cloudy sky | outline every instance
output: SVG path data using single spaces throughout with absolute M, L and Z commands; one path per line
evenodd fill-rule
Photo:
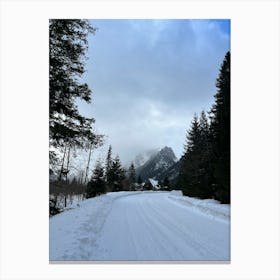
M 218 75 L 220 66 L 226 53 L 230 48 L 230 20 L 91 20 L 92 26 L 99 28 L 95 35 L 89 37 L 89 45 L 87 65 L 87 72 L 83 77 L 93 91 L 93 101 L 90 105 L 79 103 L 80 111 L 87 116 L 93 116 L 96 120 L 95 126 L 98 132 L 106 135 L 106 144 L 95 153 L 101 156 L 108 148 L 108 144 L 112 145 L 114 155 L 118 154 L 125 165 L 134 159 L 137 154 L 149 149 L 158 148 L 168 146 L 172 147 L 178 158 L 182 155 L 186 132 L 195 112 L 199 113 L 203 110 L 209 110 L 214 101 L 213 96 L 216 92 L 215 81 Z

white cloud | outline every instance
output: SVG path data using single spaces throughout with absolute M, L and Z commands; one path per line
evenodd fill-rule
M 99 132 L 108 135 L 108 143 L 112 144 L 114 152 L 119 154 L 123 161 L 132 161 L 136 154 L 142 150 L 169 145 L 173 148 L 179 158 L 180 157 L 185 139 L 186 130 L 194 113 L 204 109 L 208 110 L 213 102 L 213 96 L 215 92 L 215 82 L 221 64 L 225 54 L 229 49 L 229 36 L 221 30 L 218 23 L 206 20 L 93 20 L 93 25 L 99 27 L 97 34 L 90 39 L 89 58 L 87 65 L 88 71 L 85 78 L 89 85 L 93 90 L 93 104 L 88 106 L 84 105 L 79 106 L 86 115 L 93 115 L 96 119 L 96 126 Z

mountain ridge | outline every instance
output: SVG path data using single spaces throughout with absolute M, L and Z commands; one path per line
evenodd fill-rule
M 141 176 L 142 180 L 144 181 L 150 178 L 156 179 L 156 180 L 160 181 L 164 179 L 166 175 L 166 171 L 170 169 L 178 161 L 172 148 L 166 146 L 163 148 L 155 154 L 152 154 L 148 160 L 143 164 L 140 166 L 136 168 L 136 172 L 137 176 Z

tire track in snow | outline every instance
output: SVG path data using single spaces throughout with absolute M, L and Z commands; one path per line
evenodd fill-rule
M 173 256 L 167 248 L 166 243 L 166 237 L 163 232 L 158 230 L 154 225 L 154 220 L 150 218 L 150 213 L 140 200 L 139 205 L 140 207 L 136 208 L 136 210 L 138 214 L 142 221 L 142 224 L 145 225 L 148 239 L 149 239 L 149 242 L 147 242 L 146 246 L 149 246 L 149 244 L 153 244 L 153 249 L 156 253 L 158 259 L 156 260 L 172 260 Z
M 144 193 L 139 196 L 124 197 L 114 201 L 114 205 L 104 227 L 100 240 L 98 240 L 99 248 L 95 255 L 95 259 L 103 260 L 146 261 L 152 260 L 156 261 L 187 260 L 227 260 L 227 255 L 223 251 L 219 249 L 219 229 L 211 233 L 211 230 L 221 226 L 226 228 L 226 225 L 218 223 L 207 218 L 188 211 L 187 207 L 178 206 L 169 200 L 166 193 Z M 111 231 L 116 232 L 113 242 Z M 214 223 L 209 232 L 207 232 L 207 228 Z M 223 236 L 224 230 L 220 235 Z M 210 241 L 214 245 L 209 244 Z
M 195 236 L 189 231 L 187 227 L 184 227 L 184 229 L 180 228 L 178 224 L 173 222 L 174 221 L 173 217 L 165 218 L 167 217 L 162 214 L 162 207 L 154 203 L 148 202 L 155 216 L 157 217 L 156 222 L 159 226 L 160 227 L 164 228 L 164 232 L 168 232 L 171 234 L 165 236 L 169 236 L 171 235 L 180 240 L 178 240 L 180 244 L 179 246 L 173 245 L 177 250 L 179 253 L 182 248 L 183 243 L 186 247 L 192 247 L 199 256 L 197 257 L 200 259 L 206 256 L 208 260 L 210 256 L 212 256 L 211 258 L 218 260 L 220 256 L 218 256 L 208 249 L 207 249 L 203 243 L 199 242 L 197 242 Z M 190 259 L 195 260 L 193 256 Z M 186 257 L 182 253 L 181 256 Z M 168 215 L 168 212 L 164 213 Z
M 176 261 L 190 260 L 194 261 L 207 260 L 229 260 L 230 253 L 229 224 L 212 220 L 205 216 L 192 212 L 189 207 L 177 204 L 168 198 L 168 193 L 152 192 L 132 193 L 112 193 L 83 202 L 81 207 L 53 217 L 50 221 L 50 260 L 73 260 L 134 261 Z

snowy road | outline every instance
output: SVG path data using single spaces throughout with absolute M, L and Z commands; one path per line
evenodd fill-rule
M 144 194 L 124 197 L 116 200 L 102 230 L 101 237 L 97 242 L 99 249 L 97 252 L 93 252 L 93 258 L 103 260 L 229 260 L 229 225 L 224 223 L 211 221 L 208 217 L 187 211 L 187 207 L 178 204 L 173 202 L 167 197 L 166 193 L 146 193 Z
M 107 211 L 103 222 L 99 232 L 94 232 L 93 228 L 90 222 L 96 222 L 95 219 L 90 220 L 91 216 L 87 211 L 87 223 L 83 222 L 84 230 L 77 231 L 70 233 L 70 241 L 76 237 L 75 243 L 75 247 L 67 249 L 63 256 L 55 253 L 62 251 L 54 247 L 59 245 L 56 239 L 58 233 L 55 233 L 55 225 L 50 224 L 50 259 L 71 260 L 69 259 L 111 261 L 156 261 L 201 261 L 205 260 L 226 261 L 230 260 L 230 226 L 229 222 L 215 219 L 198 212 L 193 211 L 189 206 L 181 204 L 169 198 L 167 193 L 150 192 L 132 195 L 122 196 L 112 201 L 110 210 Z M 79 250 L 85 252 L 77 258 Z M 57 216 L 63 216 L 63 213 Z M 71 253 L 69 256 L 69 249 Z

